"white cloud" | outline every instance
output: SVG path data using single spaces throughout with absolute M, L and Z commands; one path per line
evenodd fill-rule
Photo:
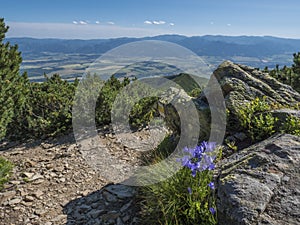
M 144 24 L 154 24 L 150 21 L 146 20 L 145 22 L 144 20 Z
M 227 26 L 231 26 L 230 22 L 229 24 L 228 22 Z
M 158 21 L 153 21 L 152 23 L 156 25 L 160 24 L 159 23 Z
M 110 25 L 115 25 L 115 23 L 111 21 L 110 21 L 106 23 Z
M 73 21 L 73 24 L 78 24 L 78 22 L 77 21 Z
M 172 23 L 169 23 L 170 26 L 174 26 L 176 24 Z
M 214 22 L 212 21 L 209 23 L 212 25 L 214 25 Z
M 162 25 L 166 23 L 165 21 L 153 21 L 152 23 L 156 25 Z
M 84 21 L 79 21 L 79 24 L 83 25 L 87 25 L 88 23 Z
M 100 21 L 95 21 L 96 24 L 100 24 Z

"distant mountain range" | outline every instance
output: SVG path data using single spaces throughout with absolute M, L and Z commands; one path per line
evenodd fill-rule
M 80 75 L 88 65 L 101 55 L 106 52 L 120 45 L 136 41 L 149 40 L 158 40 L 171 42 L 186 47 L 205 59 L 208 64 L 215 67 L 225 60 L 230 60 L 234 62 L 261 68 L 267 66 L 272 68 L 277 64 L 282 66 L 292 64 L 293 53 L 300 51 L 300 40 L 296 39 L 290 39 L 267 36 L 199 36 L 189 37 L 178 35 L 161 35 L 161 36 L 138 38 L 123 38 L 105 39 L 85 40 L 45 39 L 23 38 L 7 38 L 6 40 L 13 44 L 18 44 L 24 60 L 21 69 L 28 72 L 30 77 L 36 77 L 44 73 L 51 74 L 57 72 L 68 78 Z
M 189 37 L 178 35 L 161 35 L 161 36 L 138 38 L 125 38 L 105 39 L 85 40 L 45 39 L 23 38 L 6 38 L 13 44 L 18 44 L 20 49 L 24 53 L 38 53 L 42 52 L 63 53 L 68 54 L 72 53 L 83 54 L 102 54 L 111 49 L 121 45 L 135 41 L 150 40 L 156 40 L 167 41 L 178 44 L 191 50 L 201 56 L 221 56 L 226 57 L 231 56 L 262 57 L 271 56 L 277 54 L 292 53 L 300 50 L 300 40 L 296 39 L 289 39 L 266 36 L 261 37 L 259 36 L 210 36 L 212 35 Z

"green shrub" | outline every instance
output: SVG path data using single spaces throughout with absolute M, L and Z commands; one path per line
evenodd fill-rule
M 151 120 L 156 116 L 156 110 L 154 106 L 158 102 L 158 97 L 152 96 L 153 94 L 151 88 L 147 85 L 141 82 L 137 83 L 132 86 L 126 86 L 130 84 L 129 78 L 122 81 L 113 76 L 108 80 L 107 80 L 99 93 L 96 106 L 96 122 L 98 126 L 105 125 L 111 123 L 111 116 L 117 118 L 123 122 L 128 121 L 131 127 L 135 129 L 148 125 Z M 124 112 L 128 112 L 130 115 L 124 115 Z M 147 96 L 143 98 L 140 96 Z
M 77 85 L 77 81 L 70 83 L 62 79 L 58 74 L 54 74 L 53 76 L 49 77 L 46 76 L 46 80 L 41 83 L 30 83 L 30 92 L 28 95 L 27 110 L 23 115 L 27 120 L 25 125 L 25 129 L 26 133 L 21 134 L 24 136 L 37 137 L 46 136 L 53 136 L 71 129 L 72 125 L 72 108 L 73 100 L 75 89 Z
M 288 116 L 286 120 L 282 127 L 282 132 L 291 134 L 300 136 L 300 119 L 296 117 L 292 116 Z
M 263 139 L 272 135 L 275 131 L 274 127 L 277 120 L 277 118 L 274 118 L 270 112 L 271 108 L 270 104 L 267 103 L 265 98 L 261 99 L 259 98 L 255 98 L 254 100 L 245 104 L 242 108 L 238 110 L 238 116 L 240 123 L 246 130 L 250 136 L 253 141 L 259 141 Z
M 11 172 L 13 168 L 13 164 L 5 159 L 1 157 L 0 158 L 0 190 L 2 189 L 4 184 L 7 182 L 8 182 Z
M 99 93 L 96 104 L 96 123 L 98 126 L 105 125 L 109 124 L 111 121 L 111 112 L 113 104 L 120 90 L 129 83 L 129 79 L 125 79 L 123 82 L 113 76 L 110 79 L 105 82 L 102 88 Z
M 202 89 L 200 88 L 194 88 L 192 91 L 188 92 L 188 95 L 192 97 L 196 97 L 195 98 L 200 96 L 200 95 L 202 91 Z

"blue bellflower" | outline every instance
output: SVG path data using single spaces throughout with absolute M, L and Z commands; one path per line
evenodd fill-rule
M 183 164 L 181 165 L 190 169 L 193 177 L 195 177 L 197 172 L 200 172 L 206 170 L 212 170 L 215 168 L 215 164 L 213 162 L 217 156 L 213 156 L 212 157 L 211 152 L 213 152 L 217 145 L 213 142 L 203 142 L 194 148 L 190 148 L 186 147 L 182 151 L 189 154 L 188 155 L 184 155 L 179 161 Z
M 212 214 L 215 214 L 216 212 L 216 210 L 212 207 L 209 208 L 209 209 Z

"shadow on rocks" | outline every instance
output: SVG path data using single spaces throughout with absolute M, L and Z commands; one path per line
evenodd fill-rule
M 67 225 L 109 225 L 107 224 L 116 225 L 134 225 L 140 224 L 137 216 L 139 211 L 138 209 L 137 198 L 135 197 L 137 192 L 138 191 L 136 187 L 127 186 L 120 184 L 108 184 L 99 190 L 88 194 L 88 195 L 81 197 L 71 201 L 64 206 L 64 213 L 67 214 Z

